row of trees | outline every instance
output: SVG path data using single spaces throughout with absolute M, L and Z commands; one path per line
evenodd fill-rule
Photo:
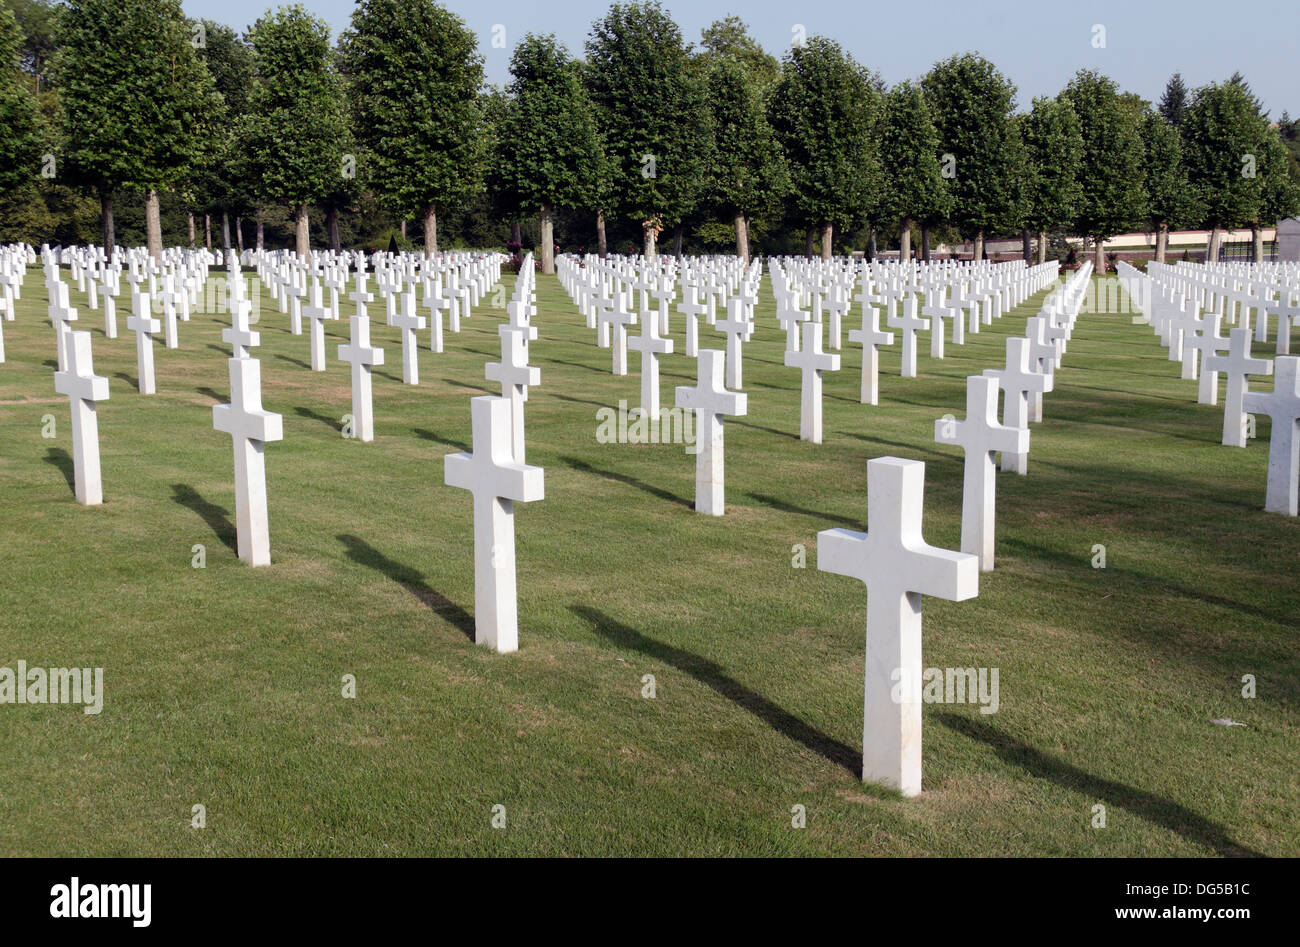
M 1211 228 L 1211 255 L 1224 228 L 1261 227 L 1300 210 L 1300 167 L 1286 142 L 1297 136 L 1287 116 L 1274 128 L 1241 76 L 1189 92 L 1176 74 L 1156 108 L 1096 72 L 1080 71 L 1063 91 L 1018 113 L 1015 87 L 990 61 L 969 53 L 938 62 L 923 78 L 889 87 L 828 37 L 809 37 L 776 61 L 734 16 L 706 28 L 696 50 L 657 2 L 614 3 L 590 31 L 582 59 L 575 59 L 551 36 L 526 35 L 514 48 L 507 89 L 486 88 L 476 34 L 434 0 L 360 0 L 348 28 L 332 46 L 327 25 L 298 5 L 270 10 L 243 35 L 218 23 L 185 19 L 178 0 L 0 0 L 0 195 L 29 187 L 38 174 L 99 198 L 105 245 L 114 243 L 114 198 L 125 191 L 143 194 L 148 247 L 161 252 L 160 195 L 170 193 L 194 214 L 221 221 L 223 243 L 230 246 L 230 221 L 253 216 L 261 227 L 269 208 L 282 207 L 293 220 L 296 248 L 307 253 L 312 213 L 324 215 L 329 243 L 340 245 L 339 214 L 376 205 L 400 220 L 423 221 L 423 247 L 437 251 L 439 214 L 477 202 L 502 221 L 538 218 L 543 269 L 552 270 L 556 215 L 587 215 L 603 254 L 608 221 L 634 226 L 648 255 L 667 229 L 679 251 L 685 232 L 717 236 L 727 226 L 742 257 L 766 234 L 795 229 L 825 257 L 857 236 L 896 238 L 905 259 L 917 234 L 927 259 L 932 234 L 971 238 L 980 257 L 986 237 L 1020 234 L 1028 258 L 1034 236 L 1044 259 L 1049 233 L 1071 233 L 1093 239 L 1100 270 L 1104 238 L 1135 228 L 1155 230 L 1162 260 L 1171 227 Z M 25 37 L 5 3 L 14 4 L 31 34 Z

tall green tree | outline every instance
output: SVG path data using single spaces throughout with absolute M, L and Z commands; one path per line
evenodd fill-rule
M 1083 159 L 1083 140 L 1077 115 L 1067 98 L 1038 97 L 1033 100 L 1031 111 L 1025 116 L 1020 128 L 1025 149 L 1028 178 L 1026 225 L 1037 234 L 1038 242 L 1037 259 L 1041 264 L 1046 258 L 1048 231 L 1066 228 L 1072 225 L 1080 208 L 1083 194 L 1080 176 Z
M 238 132 L 241 123 L 248 114 L 256 70 L 253 51 L 246 41 L 234 29 L 206 18 L 200 22 L 203 28 L 204 43 L 199 53 L 221 98 L 219 111 L 212 125 L 208 157 L 192 180 L 197 202 L 207 214 L 218 212 L 221 218 L 222 246 L 231 247 L 230 226 L 232 214 L 236 217 L 251 208 L 253 196 L 243 164 L 244 143 Z
M 1011 138 L 1011 118 L 1015 105 L 1015 87 L 988 59 L 969 53 L 938 62 L 922 80 L 922 88 L 938 133 L 945 164 L 952 175 L 947 179 L 954 203 L 953 219 L 962 235 L 975 241 L 975 259 L 982 258 L 985 233 L 1007 220 L 1018 201 L 1014 177 L 1017 149 Z
M 257 181 L 258 202 L 288 204 L 295 226 L 295 246 L 300 258 L 310 252 L 310 206 L 328 194 L 350 165 L 345 161 L 347 132 L 341 81 L 334 68 L 328 25 L 297 4 L 270 12 L 257 21 L 247 35 L 255 53 L 256 75 L 248 112 L 241 129 L 249 162 Z
M 1083 143 L 1083 157 L 1081 169 L 1082 199 L 1075 223 L 1076 232 L 1091 238 L 1094 244 L 1094 264 L 1098 274 L 1106 271 L 1104 240 L 1138 224 L 1146 215 L 1143 167 L 1145 154 L 1139 126 L 1141 112 L 1120 95 L 1113 81 L 1093 71 L 1080 70 L 1061 94 L 1078 116 Z
M 714 22 L 702 30 L 701 37 L 702 50 L 697 57 L 706 71 L 720 60 L 730 60 L 739 64 L 749 79 L 762 91 L 768 89 L 776 80 L 779 75 L 780 67 L 778 60 L 765 50 L 750 34 L 748 26 L 740 18 L 733 15 Z
M 1161 112 L 1148 110 L 1143 117 L 1141 131 L 1144 147 L 1144 182 L 1146 193 L 1147 219 L 1157 232 L 1155 261 L 1165 263 L 1167 252 L 1169 231 L 1195 216 L 1195 203 L 1192 197 L 1182 154 L 1181 140 L 1173 124 Z
M 1189 181 L 1201 209 L 1201 222 L 1211 230 L 1206 259 L 1217 260 L 1222 230 L 1240 226 L 1259 218 L 1263 179 L 1260 166 L 1267 125 L 1249 91 L 1238 83 L 1230 81 L 1220 84 L 1211 84 L 1196 91 L 1181 130 Z
M 646 256 L 655 256 L 658 233 L 666 226 L 679 225 L 694 207 L 701 190 L 701 179 L 710 138 L 701 84 L 689 60 L 679 27 L 657 2 L 614 3 L 603 18 L 594 23 L 585 46 L 588 66 L 583 72 L 610 163 L 609 200 L 617 212 L 641 223 Z
M 513 52 L 510 70 L 512 77 L 494 163 L 513 204 L 525 212 L 539 214 L 541 262 L 543 273 L 554 273 L 554 217 L 556 209 L 595 208 L 603 148 L 587 96 L 567 51 L 551 36 L 527 34 Z
M 832 257 L 834 234 L 854 221 L 871 217 L 882 201 L 883 184 L 877 138 L 883 120 L 884 98 L 872 76 L 830 39 L 813 35 L 803 45 L 792 48 L 782 62 L 781 73 L 769 97 L 769 120 L 786 155 L 792 183 L 792 209 L 795 217 L 808 229 L 821 229 L 821 255 L 825 260 Z
M 41 91 L 48 85 L 47 72 L 49 64 L 57 47 L 56 25 L 59 7 L 53 0 L 4 0 L 4 4 L 10 8 L 23 38 L 20 45 L 20 67 L 37 82 L 37 91 Z
M 896 85 L 887 95 L 881 147 L 881 162 L 884 174 L 886 212 L 900 223 L 900 260 L 910 260 L 912 226 L 915 222 L 942 219 L 952 211 L 952 199 L 942 175 L 938 135 L 920 87 L 908 80 Z
M 13 15 L 8 9 L 0 5 L 0 197 L 7 197 L 20 186 L 35 181 L 40 171 L 39 164 L 42 140 L 42 127 L 35 97 L 21 66 L 22 35 Z
M 430 0 L 360 0 L 341 42 L 342 69 L 347 78 L 355 135 L 366 150 L 367 179 L 396 215 L 423 219 L 425 252 L 432 255 L 438 248 L 437 225 L 439 209 L 461 204 L 482 190 L 487 152 L 481 131 L 482 114 L 477 97 L 483 82 L 483 61 L 477 50 L 477 38 L 459 17 Z
M 65 164 L 74 180 L 97 191 L 101 200 L 106 248 L 114 246 L 113 194 L 123 188 L 137 189 L 145 193 L 147 246 L 155 259 L 161 252 L 159 191 L 173 189 L 187 178 L 204 158 L 210 125 L 219 112 L 220 98 L 192 43 L 193 34 L 177 0 L 70 0 L 58 18 L 59 47 L 53 67 L 64 110 L 68 148 Z
M 1167 82 L 1158 106 L 1158 113 L 1176 130 L 1180 127 L 1186 116 L 1188 105 L 1188 91 L 1180 73 L 1175 72 Z
M 1253 260 L 1261 262 L 1263 247 L 1262 231 L 1264 227 L 1275 225 L 1284 218 L 1300 215 L 1300 168 L 1285 146 L 1276 129 L 1267 129 L 1261 151 L 1262 179 L 1260 209 L 1257 218 L 1251 222 L 1253 242 Z
M 750 257 L 749 225 L 752 219 L 770 213 L 778 207 L 789 186 L 789 180 L 783 157 L 766 118 L 761 90 L 742 62 L 736 59 L 721 57 L 711 63 L 707 77 L 707 88 L 713 138 L 707 177 L 708 199 L 711 206 L 735 227 L 736 253 L 747 263 Z

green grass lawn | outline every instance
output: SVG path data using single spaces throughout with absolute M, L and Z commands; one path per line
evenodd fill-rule
M 481 307 L 439 356 L 422 350 L 420 386 L 403 386 L 398 335 L 372 306 L 373 339 L 388 352 L 375 380 L 376 442 L 344 440 L 338 425 L 351 406 L 348 367 L 333 358 L 348 322 L 328 323 L 329 371 L 308 371 L 308 344 L 268 300 L 259 323 L 265 407 L 284 414 L 285 439 L 266 447 L 273 566 L 255 570 L 236 560 L 231 438 L 212 429 L 211 405 L 228 399 L 226 317 L 198 314 L 180 329 L 180 350 L 156 349 L 158 396 L 137 394 L 134 334 L 105 339 L 102 316 L 72 290 L 112 396 L 99 410 L 106 504 L 86 509 L 73 500 L 67 401 L 53 392 L 54 345 L 39 268 L 30 270 L 0 373 L 0 666 L 103 666 L 106 704 L 98 717 L 69 706 L 0 706 L 0 855 L 1294 855 L 1300 851 L 1300 522 L 1263 512 L 1268 420 L 1246 450 L 1220 447 L 1221 409 L 1200 405 L 1148 328 L 1118 313 L 1083 314 L 1032 441 L 1028 477 L 999 474 L 997 571 L 982 575 L 977 600 L 924 600 L 925 666 L 1000 668 L 1000 710 L 926 705 L 923 796 L 908 801 L 859 781 L 866 592 L 861 584 L 815 570 L 816 532 L 834 526 L 865 527 L 865 461 L 884 454 L 926 460 L 925 538 L 949 549 L 959 545 L 961 451 L 933 442 L 934 419 L 964 412 L 964 377 L 1001 363 L 1007 334 L 1021 334 L 1041 295 L 933 362 L 922 336 L 919 379 L 898 378 L 898 345 L 882 352 L 880 406 L 857 404 L 860 351 L 846 348 L 842 371 L 825 379 L 825 444 L 798 441 L 799 371 L 782 367 L 784 338 L 766 282 L 744 368 L 749 416 L 726 422 L 728 511 L 721 520 L 693 513 L 694 459 L 681 446 L 597 444 L 597 408 L 639 401 L 636 353 L 622 379 L 554 278 L 540 276 L 533 361 L 543 374 L 527 405 L 528 461 L 546 468 L 546 500 L 516 507 L 521 651 L 503 656 L 472 644 L 473 577 L 471 496 L 443 484 L 443 454 L 468 448 L 471 396 L 497 392 L 482 367 L 499 356 L 500 309 Z M 695 378 L 694 362 L 677 353 L 662 360 L 664 401 Z M 357 699 L 341 697 L 343 674 L 357 676 Z M 794 545 L 807 546 L 808 568 L 791 568 Z M 193 545 L 207 546 L 206 569 L 191 568 Z M 806 806 L 807 828 L 791 828 L 792 806 Z M 1240 696 L 1244 674 L 1257 677 L 1257 698 Z M 207 828 L 190 827 L 195 804 L 207 807 Z M 42 438 L 44 414 L 58 418 L 57 438 Z M 1107 568 L 1090 565 L 1096 543 L 1107 547 Z M 704 344 L 721 349 L 725 337 L 702 326 Z M 491 827 L 493 806 L 506 806 L 506 828 Z M 657 697 L 641 697 L 645 674 L 655 675 Z M 1106 806 L 1106 828 L 1091 827 L 1097 803 Z

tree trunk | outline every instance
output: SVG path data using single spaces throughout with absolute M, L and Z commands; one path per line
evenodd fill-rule
M 911 232 L 912 222 L 911 218 L 904 216 L 900 223 L 900 240 L 899 261 L 904 262 L 910 261 L 911 256 Z
M 205 246 L 208 251 L 212 251 L 212 238 L 211 215 L 205 212 L 204 219 Z
M 406 220 L 402 220 L 399 226 L 399 230 L 402 240 L 405 241 L 407 237 Z
M 869 230 L 867 256 L 870 261 L 876 260 L 878 255 L 877 240 L 877 233 L 874 227 Z
M 1047 234 L 1046 230 L 1040 230 L 1038 236 L 1037 256 L 1036 259 L 1039 264 L 1046 262 L 1047 252 Z
M 1028 264 L 1032 262 L 1033 253 L 1030 232 L 1027 228 L 1022 228 L 1022 253 L 1024 261 Z
M 1205 262 L 1217 262 L 1221 245 L 1221 236 L 1219 228 L 1216 226 L 1211 229 L 1208 239 Z
M 115 247 L 115 234 L 113 204 L 113 199 L 111 193 L 101 193 L 101 207 L 105 252 L 110 258 Z
M 823 222 L 821 229 L 821 259 L 828 262 L 832 257 L 833 243 L 833 224 L 829 222 Z
M 1252 238 L 1252 255 L 1251 262 L 1258 263 L 1263 261 L 1263 231 L 1259 224 L 1251 224 Z
M 147 248 L 150 256 L 155 260 L 160 260 L 162 248 L 159 197 L 157 189 L 149 188 L 146 192 L 146 224 Z
M 607 245 L 605 219 L 605 215 L 604 211 L 597 211 L 596 220 L 597 249 L 598 255 L 602 260 L 607 256 Z
M 236 249 L 242 254 L 244 247 L 244 237 L 242 229 L 242 216 L 236 215 L 234 220 L 235 242 Z
M 921 258 L 923 262 L 930 262 L 931 258 L 931 249 L 930 245 L 931 233 L 929 227 L 923 226 L 921 230 Z
M 310 251 L 309 211 L 306 204 L 299 204 L 295 211 L 296 251 L 300 259 L 306 259 Z
M 516 245 L 522 247 L 521 223 L 517 220 L 511 221 L 511 243 Z
M 736 212 L 733 223 L 735 229 L 736 243 L 736 251 L 738 256 L 744 264 L 748 265 L 750 258 L 748 228 L 747 220 L 743 212 Z
M 815 236 L 815 228 L 810 226 L 806 228 L 805 239 L 805 257 L 811 259 L 813 255 L 814 242 Z
M 259 252 L 263 251 L 264 247 L 264 222 L 259 215 L 256 224 L 256 242 L 255 249 Z
M 645 257 L 649 260 L 655 260 L 657 257 L 656 244 L 656 234 L 654 230 L 648 227 L 643 228 L 644 243 L 643 252 Z
M 330 207 L 327 213 L 327 221 L 330 244 L 332 250 L 336 252 L 341 251 L 341 240 L 339 224 L 339 212 L 337 207 Z
M 673 255 L 679 258 L 682 254 L 682 248 L 684 236 L 684 225 L 678 224 L 674 230 L 674 244 Z
M 1160 223 L 1157 234 L 1155 258 L 1156 262 L 1162 263 L 1166 262 L 1169 232 L 1169 225 L 1166 223 Z
M 222 214 L 222 226 L 223 248 L 227 250 L 231 249 L 231 238 L 230 223 L 228 211 L 223 209 Z
M 1096 235 L 1094 238 L 1094 262 L 1095 272 L 1100 275 L 1106 273 L 1106 261 L 1104 245 L 1105 241 L 1102 236 Z
M 187 211 L 188 227 L 188 234 L 189 246 L 193 249 L 196 239 L 196 227 L 194 214 L 192 210 Z
M 984 253 L 984 230 L 978 230 L 973 247 L 973 260 L 977 262 L 983 259 Z
M 543 274 L 551 274 L 555 273 L 554 250 L 554 214 L 552 205 L 548 203 L 543 203 L 540 208 L 540 234 L 541 268 Z
M 436 205 L 431 204 L 426 207 L 424 217 L 424 244 L 426 257 L 431 257 L 438 252 L 437 241 L 437 222 Z

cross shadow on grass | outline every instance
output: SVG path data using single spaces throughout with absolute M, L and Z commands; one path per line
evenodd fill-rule
M 219 403 L 225 403 L 229 400 L 228 397 L 219 393 L 210 387 L 204 386 L 195 389 L 196 392 L 210 398 Z
M 444 383 L 464 388 L 468 388 L 486 393 L 490 395 L 494 395 L 498 393 L 484 386 L 465 382 L 455 379 L 445 378 L 442 379 Z
M 307 362 L 282 354 L 277 354 L 276 358 L 300 367 L 307 370 L 311 370 L 311 366 Z
M 860 776 L 862 760 L 858 751 L 809 725 L 767 698 L 729 677 L 719 665 L 691 652 L 657 641 L 595 609 L 581 605 L 572 605 L 569 610 L 591 625 L 594 631 L 618 647 L 629 648 L 669 665 L 690 676 L 786 736 L 848 771 L 855 777 Z
M 331 427 L 336 431 L 341 432 L 343 428 L 342 421 L 326 416 L 306 407 L 298 406 L 293 410 L 301 417 L 318 421 Z
M 632 476 L 594 467 L 585 461 L 571 456 L 563 456 L 559 459 L 572 469 L 629 485 L 658 498 L 680 505 L 693 510 L 695 501 L 686 499 L 664 489 L 645 482 Z
M 186 507 L 196 513 L 226 546 L 237 553 L 237 527 L 228 519 L 229 511 L 206 500 L 190 486 L 182 484 L 172 484 L 174 502 Z
M 1179 804 L 1134 787 L 1096 776 L 1012 738 L 982 720 L 945 711 L 934 714 L 938 722 L 955 732 L 987 745 L 1006 762 L 1020 767 L 1035 777 L 1047 780 L 1090 799 L 1121 807 L 1138 817 L 1177 834 L 1194 843 L 1213 849 L 1221 856 L 1262 857 L 1260 853 L 1234 842 L 1224 827 L 1211 821 Z
M 59 448 L 48 448 L 44 462 L 56 467 L 62 472 L 68 484 L 70 490 L 75 491 L 75 476 L 73 459 L 66 450 Z
M 412 429 L 413 434 L 422 439 L 447 446 L 456 448 L 464 452 L 472 452 L 472 448 L 468 444 L 443 437 L 432 431 L 425 429 Z
M 403 587 L 434 613 L 457 628 L 473 642 L 475 635 L 474 618 L 461 607 L 428 585 L 425 579 L 413 569 L 391 559 L 362 539 L 349 534 L 341 534 L 335 537 L 346 547 L 348 557 L 360 565 L 376 570 Z
M 812 517 L 846 528 L 856 530 L 862 530 L 865 524 L 861 521 L 857 521 L 825 512 L 797 506 L 767 494 L 751 492 L 744 494 L 761 504 L 783 512 Z
M 124 381 L 130 386 L 138 390 L 139 388 L 139 383 L 138 378 L 123 372 L 114 373 L 114 377 Z

